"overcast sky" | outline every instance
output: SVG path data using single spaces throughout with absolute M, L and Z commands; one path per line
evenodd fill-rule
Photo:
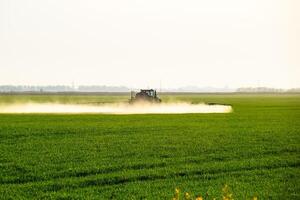
M 108 85 L 124 85 L 130 87 L 164 87 L 179 87 L 189 85 L 223 87 L 263 86 L 288 88 L 300 86 L 300 0 L 195 0 L 150 0 L 146 1 L 130 0 L 104 0 L 0 0 L 0 84 L 27 84 L 34 85 L 63 84 Z

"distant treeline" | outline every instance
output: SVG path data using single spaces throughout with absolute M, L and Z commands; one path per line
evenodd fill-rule
M 46 92 L 117 92 L 115 93 L 129 92 L 131 89 L 127 87 L 123 86 L 119 86 L 91 85 L 90 86 L 82 85 L 75 87 L 63 85 L 57 85 L 55 86 L 51 85 L 47 86 L 43 86 L 17 85 L 19 86 L 11 85 L 0 85 L 0 92 L 4 93 L 29 92 L 37 92 L 41 93 Z M 230 93 L 234 92 L 245 93 L 300 93 L 300 88 L 287 89 L 283 89 L 263 87 L 245 87 L 236 89 L 226 88 L 202 87 L 190 86 L 185 87 L 169 89 L 163 89 L 158 91 L 167 92 L 176 92 L 209 93 Z M 132 89 L 137 91 L 138 89 Z
M 75 87 L 62 85 L 50 86 L 31 86 L 21 85 L 17 86 L 11 85 L 0 85 L 0 92 L 129 92 L 130 90 L 129 88 L 121 86 L 81 86 Z
M 245 87 L 243 88 L 239 88 L 235 91 L 237 92 L 248 93 L 298 93 L 300 92 L 300 88 L 284 89 L 276 88 L 260 87 Z

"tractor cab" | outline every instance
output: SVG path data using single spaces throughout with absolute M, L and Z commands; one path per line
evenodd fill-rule
M 156 90 L 151 89 L 145 90 L 147 89 L 141 89 L 140 92 L 137 93 L 131 92 L 131 99 L 129 101 L 130 103 L 141 102 L 160 103 L 161 101 L 161 100 L 157 95 L 157 94 Z

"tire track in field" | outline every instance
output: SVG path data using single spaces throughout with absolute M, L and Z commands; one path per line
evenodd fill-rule
M 114 173 L 126 170 L 143 170 L 166 167 L 168 165 L 165 163 L 157 163 L 155 164 L 138 164 L 130 166 L 113 167 L 107 168 L 97 169 L 84 171 L 70 172 L 69 171 L 58 174 L 51 176 L 51 180 L 60 179 L 81 177 L 85 177 L 97 175 L 104 174 Z M 5 180 L 7 181 L 0 180 L 0 184 L 20 184 L 33 183 L 46 181 L 50 180 L 42 177 L 32 177 L 28 176 L 30 177 L 25 177 L 28 179 L 23 179 Z M 12 166 L 15 168 L 19 171 L 23 172 L 27 171 L 23 168 L 16 166 Z
M 132 170 L 144 170 L 161 169 L 176 165 L 178 166 L 187 164 L 187 163 L 191 164 L 195 164 L 201 166 L 201 164 L 206 164 L 211 163 L 216 164 L 221 162 L 222 165 L 227 165 L 230 167 L 240 167 L 240 165 L 236 166 L 239 162 L 246 162 L 251 160 L 238 158 L 228 160 L 217 157 L 210 157 L 210 161 L 207 161 L 207 158 L 196 159 L 192 157 L 189 157 L 182 160 L 174 162 L 168 162 L 168 161 L 157 163 L 141 163 L 130 165 L 108 167 L 106 168 L 97 168 L 85 170 L 73 171 L 68 170 L 66 171 L 61 171 L 49 177 L 33 176 L 30 173 L 26 168 L 15 165 L 10 165 L 5 167 L 5 165 L 0 165 L 0 169 L 9 167 L 10 168 L 15 168 L 19 170 L 16 170 L 22 172 L 22 176 L 19 176 L 15 179 L 6 180 L 0 179 L 0 184 L 25 184 L 30 183 L 45 182 L 50 180 L 54 180 L 72 178 L 85 178 L 90 176 L 103 175 L 108 175 L 114 173 L 119 173 L 123 171 Z M 260 154 L 253 153 L 251 161 L 259 159 L 261 163 L 262 162 L 270 163 L 265 159 L 267 154 L 268 155 L 274 156 L 274 151 L 268 151 L 263 153 L 264 159 L 257 158 L 261 156 Z M 282 153 L 297 153 L 298 151 L 287 150 L 281 151 L 280 152 L 282 156 Z M 278 160 L 277 162 L 284 163 L 288 161 L 284 159 L 282 160 Z M 275 162 L 274 165 L 276 166 L 279 164 Z M 204 168 L 203 171 L 210 171 L 208 170 Z M 258 168 L 260 166 L 253 166 Z M 21 171 L 18 169 L 22 169 Z
M 5 165 L 4 163 L 0 164 L 0 170 L 7 168 L 16 169 L 12 171 L 19 171 L 23 176 L 19 176 L 14 173 L 18 178 L 7 180 L 0 179 L 0 184 L 22 184 L 40 182 L 59 179 L 74 178 L 82 178 L 96 175 L 117 173 L 128 170 L 149 170 L 154 169 L 165 168 L 174 165 L 183 165 L 188 163 L 191 164 L 204 164 L 219 162 L 223 164 L 239 161 L 237 162 L 248 161 L 244 159 L 238 158 L 227 160 L 227 157 L 222 158 L 220 157 L 212 157 L 212 155 L 209 155 L 209 162 L 207 157 L 201 158 L 202 159 L 191 157 L 187 157 L 182 160 L 178 160 L 175 162 L 169 162 L 166 159 L 165 162 L 155 163 L 141 163 L 130 165 L 116 166 L 104 168 L 97 168 L 84 170 L 71 171 L 69 170 L 65 171 L 61 171 L 49 177 L 44 177 L 28 175 L 26 174 L 31 172 L 25 168 L 21 166 L 15 165 Z M 300 151 L 288 149 L 278 151 L 267 151 L 262 154 L 260 152 L 259 154 L 255 153 L 251 154 L 251 158 L 259 159 L 263 154 L 265 159 L 267 156 L 274 156 L 274 153 L 279 153 L 282 155 L 286 153 L 297 153 Z M 285 160 L 281 160 L 281 162 L 285 162 Z
M 123 184 L 140 181 L 150 181 L 161 180 L 165 179 L 181 177 L 196 176 L 203 176 L 210 177 L 210 179 L 214 179 L 218 178 L 213 176 L 217 176 L 221 174 L 234 173 L 239 173 L 247 171 L 264 170 L 274 170 L 284 168 L 296 168 L 300 167 L 300 162 L 298 163 L 293 164 L 286 166 L 288 165 L 275 166 L 253 167 L 246 167 L 241 169 L 237 169 L 221 170 L 219 169 L 213 170 L 206 172 L 202 170 L 197 170 L 185 172 L 179 172 L 162 175 L 143 175 L 135 177 L 123 178 L 118 177 L 114 177 L 111 179 L 101 179 L 89 180 L 79 183 L 78 186 L 79 188 L 94 186 L 103 186 L 116 185 Z
M 189 177 L 193 178 L 196 177 L 206 179 L 216 179 L 220 176 L 226 174 L 237 175 L 241 173 L 256 171 L 265 171 L 281 169 L 296 168 L 300 168 L 300 161 L 295 163 L 290 163 L 273 165 L 257 166 L 245 166 L 243 167 L 237 166 L 234 168 L 221 169 L 203 170 L 198 170 L 184 171 L 174 172 L 163 174 L 155 174 L 141 175 L 129 177 L 125 177 L 121 175 L 111 177 L 101 178 L 97 178 L 97 177 L 86 180 L 69 180 L 66 182 L 56 182 L 56 183 L 51 180 L 47 181 L 42 181 L 43 185 L 35 185 L 42 182 L 30 182 L 28 186 L 28 183 L 22 184 L 15 183 L 11 185 L 18 185 L 22 187 L 27 190 L 36 189 L 45 192 L 57 192 L 66 188 L 71 189 L 99 186 L 113 186 L 122 184 L 126 184 L 136 182 L 153 181 L 184 177 Z

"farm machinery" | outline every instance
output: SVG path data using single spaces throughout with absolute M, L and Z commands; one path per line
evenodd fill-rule
M 136 93 L 132 91 L 131 93 L 131 97 L 129 101 L 129 103 L 133 104 L 134 103 L 141 102 L 156 103 L 160 103 L 161 101 L 161 100 L 158 96 L 156 90 L 150 89 L 141 89 L 140 92 Z

